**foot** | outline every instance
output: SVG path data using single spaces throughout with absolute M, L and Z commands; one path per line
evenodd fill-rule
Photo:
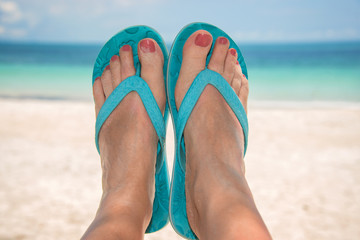
M 244 235 L 236 235 L 245 221 L 239 216 L 254 216 L 255 222 L 264 227 L 261 218 L 257 211 L 245 179 L 245 169 L 243 160 L 244 148 L 244 138 L 242 128 L 236 117 L 220 93 L 213 86 L 208 85 L 202 93 L 191 114 L 184 130 L 184 137 L 186 148 L 186 169 L 185 184 L 187 211 L 189 223 L 196 235 L 201 239 L 233 239 Z M 247 79 L 242 73 L 241 68 L 237 60 L 237 53 L 235 49 L 229 48 L 229 40 L 224 37 L 213 39 L 210 33 L 204 30 L 198 30 L 190 36 L 183 47 L 183 57 L 182 64 L 175 90 L 175 99 L 178 110 L 186 93 L 196 76 L 205 69 L 206 59 L 213 41 L 216 41 L 212 55 L 208 65 L 208 69 L 219 72 L 230 85 L 239 98 L 246 111 L 249 88 Z
M 208 134 L 213 134 L 211 139 L 215 140 L 220 138 L 214 138 L 220 134 L 224 134 L 224 139 L 221 139 L 216 145 L 222 150 L 225 145 L 227 149 L 231 146 L 236 149 L 239 156 L 242 156 L 244 151 L 244 140 L 241 126 L 236 117 L 220 93 L 213 87 L 213 86 L 208 85 L 203 92 L 192 113 L 186 126 L 184 132 L 185 140 L 191 148 L 190 141 L 207 140 Z M 199 30 L 191 35 L 186 42 L 183 49 L 183 59 L 181 68 L 175 90 L 175 98 L 178 110 L 187 91 L 195 78 L 205 67 L 207 55 L 211 47 L 213 40 L 211 34 L 203 30 Z M 215 71 L 222 75 L 230 85 L 239 98 L 246 111 L 247 111 L 247 102 L 249 89 L 247 79 L 243 74 L 240 66 L 237 60 L 237 52 L 234 48 L 229 49 L 229 40 L 224 37 L 219 37 L 216 41 L 212 56 L 207 67 L 211 70 Z M 206 131 L 201 131 L 206 126 L 211 127 Z M 241 171 L 244 172 L 244 166 L 241 162 Z
M 102 169 L 102 177 L 103 193 L 100 205 L 94 220 L 82 239 L 142 239 L 152 215 L 152 206 L 155 189 L 155 168 L 158 138 L 150 119 L 138 94 L 132 91 L 120 103 L 105 122 L 99 134 L 99 145 Z M 100 77 L 95 80 L 93 87 L 96 117 L 107 98 L 118 85 L 127 78 L 134 75 L 136 71 L 134 66 L 131 46 L 125 44 L 119 51 L 119 55 L 114 55 Z M 138 50 L 141 67 L 141 76 L 148 84 L 160 109 L 164 114 L 166 99 L 163 72 L 164 57 L 158 44 L 152 39 L 143 39 L 138 46 Z

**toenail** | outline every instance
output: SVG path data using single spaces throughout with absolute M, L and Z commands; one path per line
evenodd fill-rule
M 236 50 L 235 49 L 231 49 L 230 52 L 233 56 L 236 56 Z
M 228 41 L 227 38 L 223 37 L 220 37 L 218 40 L 220 44 L 227 44 Z
M 243 74 L 242 74 L 245 79 L 247 77 Z
M 124 51 L 130 51 L 130 47 L 131 49 L 130 45 L 125 45 L 121 47 L 121 50 Z
M 110 70 L 110 65 L 107 65 L 105 69 L 106 70 Z
M 199 34 L 196 36 L 195 43 L 197 45 L 203 47 L 205 47 L 209 45 L 212 39 L 210 35 L 206 34 Z
M 115 61 L 119 59 L 118 58 L 117 55 L 114 55 L 111 59 L 111 61 Z
M 153 41 L 147 39 L 140 41 L 140 49 L 145 53 L 151 52 L 155 52 L 155 45 Z
M 239 62 L 237 60 L 236 64 L 239 65 Z
M 101 79 L 99 78 L 101 77 L 97 77 L 97 79 L 96 77 L 94 81 Z

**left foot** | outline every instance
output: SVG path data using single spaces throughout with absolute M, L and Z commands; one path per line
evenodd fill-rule
M 120 103 L 110 115 L 103 125 L 99 135 L 99 144 L 103 178 L 102 176 L 103 193 L 101 202 L 95 218 L 82 239 L 142 239 L 152 215 L 152 207 L 155 191 L 155 167 L 157 152 L 158 137 L 140 97 L 136 92 L 130 92 Z M 96 114 L 97 116 L 105 101 L 116 87 L 125 79 L 135 74 L 132 51 L 130 45 L 124 45 L 119 51 L 119 55 L 114 55 L 111 59 L 110 64 L 103 72 L 101 78 L 96 79 L 93 86 Z M 164 57 L 159 46 L 152 38 L 140 40 L 138 47 L 139 58 L 141 66 L 141 76 L 148 84 L 161 111 L 164 112 L 166 100 L 163 72 Z

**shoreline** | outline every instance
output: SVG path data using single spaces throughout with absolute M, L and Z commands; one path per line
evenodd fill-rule
M 291 100 L 255 100 L 249 99 L 249 108 L 264 109 L 281 109 L 285 110 L 290 109 L 294 110 L 297 109 L 339 109 L 360 110 L 360 102 L 354 101 L 342 101 L 320 100 L 297 100 L 299 101 Z M 92 99 L 64 97 L 50 96 L 35 96 L 27 95 L 21 96 L 1 95 L 0 93 L 0 101 L 10 101 L 17 102 L 21 101 L 26 102 L 64 102 L 85 103 L 89 103 L 94 104 Z

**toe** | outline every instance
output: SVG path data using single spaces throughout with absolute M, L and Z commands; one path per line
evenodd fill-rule
M 249 84 L 244 74 L 242 74 L 241 66 L 237 63 L 235 67 L 235 73 L 232 85 L 233 84 L 239 85 L 239 89 L 236 92 L 241 102 L 244 107 L 246 112 L 247 112 L 247 103 L 249 92 Z
M 237 95 L 239 95 L 239 93 L 241 86 L 241 81 L 239 77 L 235 75 L 234 76 L 233 80 L 232 78 L 231 86 L 236 94 Z
M 120 62 L 121 68 L 120 73 L 121 71 L 121 81 L 122 81 L 131 76 L 135 75 L 135 70 L 133 58 L 132 49 L 130 45 L 126 45 L 122 46 L 119 52 L 120 58 Z
M 231 84 L 231 82 L 234 77 L 235 73 L 235 69 L 237 61 L 237 54 L 236 50 L 232 48 L 233 49 L 228 49 L 225 61 L 224 69 L 223 73 L 223 77 L 226 79 L 229 84 Z
M 112 81 L 113 89 L 115 89 L 118 85 L 119 84 L 121 79 L 120 78 L 120 60 L 119 56 L 115 55 L 111 58 L 110 63 L 110 68 Z
M 155 40 L 148 38 L 140 41 L 138 48 L 139 58 L 141 65 L 141 76 L 148 84 L 158 104 L 161 111 L 164 112 L 165 108 L 166 98 L 165 93 L 164 78 L 163 74 L 164 58 L 160 47 Z
M 204 30 L 198 30 L 191 35 L 187 40 L 184 45 L 183 50 L 183 56 L 181 68 L 177 84 L 175 88 L 175 95 L 177 108 L 179 108 L 181 102 L 192 82 L 198 74 L 200 72 L 205 69 L 207 55 L 211 47 L 212 37 L 210 33 Z
M 195 70 L 197 71 L 205 69 L 206 59 L 208 53 L 210 49 L 212 41 L 212 37 L 210 33 L 204 30 L 198 30 L 191 35 L 187 40 L 184 45 L 183 50 L 183 55 L 182 66 L 181 71 L 189 70 L 187 71 Z
M 244 107 L 246 112 L 247 112 L 247 103 L 249 92 L 249 85 L 248 81 L 245 76 L 245 75 L 242 74 L 241 79 L 241 85 L 238 96 Z
M 107 99 L 113 90 L 111 75 L 110 67 L 108 64 L 104 70 L 101 77 L 102 86 L 106 97 Z
M 95 79 L 93 86 L 93 93 L 95 105 L 95 109 L 96 115 L 97 116 L 101 108 L 105 101 L 105 97 L 103 88 L 102 83 L 100 77 L 99 77 Z
M 224 69 L 225 60 L 226 58 L 229 46 L 229 41 L 227 38 L 223 37 L 219 37 L 216 41 L 212 54 L 211 58 L 208 65 L 208 68 L 221 74 L 223 73 Z

